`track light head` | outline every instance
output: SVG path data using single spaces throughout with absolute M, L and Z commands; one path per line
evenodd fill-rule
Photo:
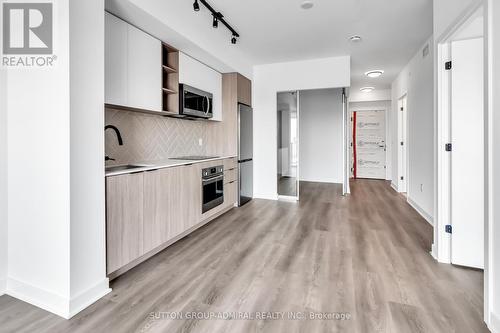
M 233 35 L 231 39 L 231 43 L 234 44 L 238 43 L 237 42 L 237 40 L 236 36 Z
M 213 18 L 213 28 L 218 28 L 218 20 L 217 16 L 214 15 Z
M 200 6 L 199 5 L 198 0 L 195 0 L 193 4 L 193 7 L 194 11 L 198 11 L 200 10 Z

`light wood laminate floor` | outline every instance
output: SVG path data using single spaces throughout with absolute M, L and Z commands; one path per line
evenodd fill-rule
M 113 292 L 68 321 L 8 296 L 0 296 L 0 332 L 266 332 L 488 332 L 483 322 L 483 272 L 437 263 L 429 254 L 432 238 L 432 228 L 384 181 L 357 180 L 352 182 L 352 196 L 342 198 L 340 185 L 301 183 L 301 201 L 297 203 L 254 200 L 245 206 L 231 211 L 112 282 Z M 323 313 L 338 312 L 349 313 L 349 320 L 171 320 L 154 313 L 171 311 L 191 312 L 230 311 L 241 313 L 260 311 Z

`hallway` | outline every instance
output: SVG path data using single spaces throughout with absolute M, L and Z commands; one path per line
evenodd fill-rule
M 432 227 L 422 218 L 384 181 L 357 180 L 351 182 L 351 195 L 345 198 L 340 195 L 341 185 L 314 183 L 301 183 L 301 199 L 299 203 L 281 202 L 256 199 L 239 209 L 234 209 L 112 282 L 113 292 L 68 321 L 8 296 L 0 296 L 0 332 L 125 332 L 132 327 L 141 332 L 252 332 L 256 331 L 275 332 L 488 332 L 483 322 L 483 272 L 436 263 L 429 253 L 432 241 Z M 154 312 L 209 312 L 214 311 L 252 313 L 256 311 L 338 313 L 348 316 L 344 320 L 167 320 Z

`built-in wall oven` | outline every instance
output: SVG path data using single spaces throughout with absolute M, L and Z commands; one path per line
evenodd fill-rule
M 213 94 L 201 90 L 184 84 L 180 84 L 179 87 L 179 113 L 184 116 L 202 118 L 213 118 Z
M 206 168 L 202 170 L 202 214 L 220 205 L 224 202 L 224 170 L 223 166 L 216 166 L 214 167 Z

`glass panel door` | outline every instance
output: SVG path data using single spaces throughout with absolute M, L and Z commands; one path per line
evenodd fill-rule
M 299 122 L 298 111 L 299 99 L 298 92 L 295 91 L 291 92 L 281 92 L 277 94 L 277 143 L 277 159 L 278 163 L 277 168 L 277 178 L 278 196 L 280 197 L 298 200 L 299 192 Z

